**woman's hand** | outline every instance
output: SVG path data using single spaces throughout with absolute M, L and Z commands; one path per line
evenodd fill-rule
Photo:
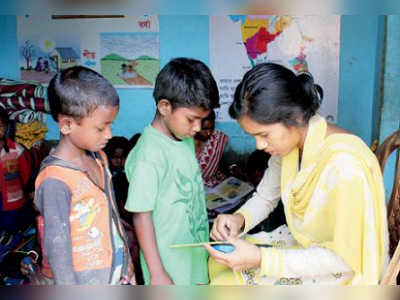
M 261 266 L 262 258 L 262 253 L 260 248 L 254 245 L 243 240 L 238 239 L 230 237 L 226 240 L 235 247 L 235 251 L 231 253 L 224 253 L 214 249 L 210 244 L 205 246 L 209 252 L 212 258 L 216 263 L 224 265 L 235 271 L 240 271 L 249 269 L 258 268 Z
M 213 227 L 210 234 L 211 238 L 217 241 L 226 241 L 228 237 L 237 237 L 239 233 L 243 228 L 245 223 L 245 219 L 243 215 L 240 214 L 226 215 L 221 214 L 215 220 Z

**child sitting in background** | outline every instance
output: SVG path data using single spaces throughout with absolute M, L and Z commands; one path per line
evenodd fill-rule
M 9 121 L 8 112 L 4 109 L 0 107 L 0 179 L 1 183 L 0 188 L 0 262 L 3 248 L 4 235 L 16 235 L 21 233 L 26 230 L 29 226 L 33 224 L 33 210 L 32 203 L 28 203 L 25 194 L 25 187 L 29 179 L 31 171 L 31 166 L 30 155 L 24 147 L 8 138 L 7 137 L 7 132 Z
M 124 166 L 126 158 L 129 153 L 129 144 L 128 140 L 124 137 L 120 136 L 115 136 L 109 141 L 104 149 L 104 151 L 107 155 L 109 159 L 110 166 L 110 170 L 113 176 L 119 173 L 124 173 Z
M 3 262 L 0 271 L 0 277 L 7 277 L 8 274 L 18 270 L 18 263 L 8 254 L 17 247 L 34 224 L 34 215 L 33 204 L 26 190 L 27 184 L 29 180 L 31 171 L 31 161 L 29 152 L 20 144 L 11 140 L 8 136 L 9 126 L 9 117 L 6 110 L 0 107 L 0 262 Z
M 123 207 L 124 207 L 127 197 L 128 192 L 129 184 L 126 178 L 124 167 L 127 156 L 129 152 L 129 145 L 128 141 L 125 137 L 117 136 L 112 138 L 104 149 L 104 151 L 107 155 L 110 165 L 110 170 L 111 172 L 115 195 L 119 210 L 122 218 L 130 223 L 132 218 L 131 214 L 125 211 Z
M 218 88 L 209 68 L 201 61 L 184 58 L 177 58 L 168 63 L 157 76 L 154 92 L 157 108 L 154 120 L 144 131 L 133 151 L 129 154 L 126 164 L 126 172 L 130 185 L 126 209 L 134 213 L 134 222 L 142 254 L 141 260 L 146 284 L 159 285 L 174 284 L 178 285 L 205 284 L 209 283 L 207 261 L 208 257 L 204 248 L 200 247 L 195 248 L 173 249 L 169 246 L 176 244 L 204 243 L 209 241 L 209 231 L 205 200 L 204 186 L 195 153 L 194 137 L 201 129 L 202 119 L 208 116 L 213 109 L 219 106 L 219 95 Z
M 126 203 L 129 186 L 129 182 L 127 180 L 124 167 L 126 159 L 131 149 L 130 148 L 129 142 L 125 137 L 119 136 L 114 136 L 108 143 L 104 150 L 108 157 L 110 164 L 110 170 L 112 174 L 112 178 L 116 199 L 124 228 L 127 235 L 129 247 L 135 270 L 136 279 L 138 284 L 143 282 L 140 265 L 139 248 L 139 244 L 135 232 L 133 224 L 133 215 L 124 208 Z
M 218 130 L 215 130 L 215 124 L 216 116 L 213 110 L 202 122 L 202 127 L 200 132 L 196 134 L 195 141 L 197 157 L 202 173 L 203 180 L 206 188 L 213 188 L 227 178 L 226 174 L 223 170 L 222 162 L 222 158 L 228 139 L 227 135 Z

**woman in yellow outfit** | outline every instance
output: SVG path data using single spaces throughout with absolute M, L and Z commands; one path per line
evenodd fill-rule
M 267 62 L 256 66 L 246 74 L 236 90 L 234 102 L 230 108 L 230 115 L 239 122 L 243 130 L 254 137 L 258 148 L 272 155 L 269 166 L 254 196 L 234 215 L 220 215 L 216 220 L 210 236 L 217 241 L 227 241 L 234 245 L 236 251 L 226 254 L 207 246 L 212 258 L 210 262 L 210 284 L 378 284 L 388 261 L 388 249 L 385 200 L 381 171 L 375 156 L 359 138 L 326 122 L 317 112 L 323 96 L 322 88 L 315 84 L 312 76 L 307 73 L 297 75 L 285 67 Z M 280 200 L 283 201 L 288 227 L 281 227 L 271 233 L 262 233 L 252 236 L 244 235 L 266 218 L 275 208 Z

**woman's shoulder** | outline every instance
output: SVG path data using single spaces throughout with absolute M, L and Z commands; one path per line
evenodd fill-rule
M 357 152 L 363 152 L 361 153 L 371 152 L 370 148 L 369 148 L 361 138 L 354 134 L 348 131 L 334 125 L 330 124 L 329 123 L 325 140 L 330 146 L 330 148 L 337 149 L 344 149 L 353 150 Z
M 342 169 L 348 170 L 349 168 L 354 170 L 362 168 L 366 165 L 370 167 L 377 168 L 377 159 L 375 155 L 372 151 L 361 138 L 347 131 L 335 126 L 329 126 L 326 139 L 327 143 L 327 149 L 329 153 L 329 158 L 330 164 L 338 166 Z
M 328 137 L 335 134 L 346 134 L 353 135 L 350 132 L 332 124 L 328 124 L 327 128 L 327 132 L 326 137 Z
M 161 144 L 155 145 L 153 141 L 146 139 L 140 139 L 137 144 L 131 151 L 128 156 L 126 160 L 126 166 L 134 166 L 138 164 L 149 164 L 155 167 L 160 168 L 165 168 L 167 158 L 167 154 L 164 148 Z

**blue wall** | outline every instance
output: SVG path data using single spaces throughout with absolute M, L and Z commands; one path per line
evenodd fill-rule
M 383 79 L 383 100 L 381 113 L 380 134 L 380 138 L 381 142 L 395 131 L 400 128 L 400 59 L 400 18 L 397 16 L 388 16 L 387 23 L 386 49 L 384 74 Z M 396 155 L 392 155 L 387 162 L 384 174 L 386 190 L 386 198 L 389 199 L 392 189 L 395 176 Z
M 382 111 L 380 132 L 382 141 L 399 128 L 400 116 L 400 37 L 400 18 L 398 17 L 389 16 L 387 20 L 387 27 L 386 50 L 384 75 L 383 86 L 383 95 L 384 101 L 382 104 Z
M 16 30 L 16 23 L 17 21 L 15 16 L 0 16 L 0 39 L 1 43 L 0 50 L 0 78 L 19 78 L 18 61 L 18 52 Z
M 370 146 L 377 136 L 379 114 L 375 113 L 379 107 L 379 98 L 383 36 L 383 18 L 378 16 L 342 16 L 341 31 L 340 79 L 338 125 L 358 135 Z
M 377 115 L 376 111 L 379 92 L 383 23 L 383 17 L 375 16 L 343 16 L 341 34 L 340 79 L 339 110 L 338 125 L 358 135 L 370 145 L 375 138 L 377 127 Z M 161 60 L 162 66 L 172 58 L 180 56 L 187 56 L 200 59 L 209 63 L 209 29 L 208 16 L 160 16 L 161 44 Z M 143 129 L 152 119 L 155 111 L 155 107 L 151 90 L 119 90 L 121 101 L 121 111 L 114 125 L 114 134 L 129 137 Z M 0 76 L 18 79 L 18 68 L 16 32 L 16 16 L 0 16 L 0 39 L 6 47 L 0 50 Z M 254 143 L 251 138 L 245 135 L 236 123 L 222 123 L 216 125 L 230 136 L 228 151 L 231 155 L 238 154 L 240 159 L 243 153 L 248 153 L 254 149 Z M 48 139 L 58 139 L 58 132 L 54 122 L 49 119 L 48 124 L 50 131 L 47 136 Z

